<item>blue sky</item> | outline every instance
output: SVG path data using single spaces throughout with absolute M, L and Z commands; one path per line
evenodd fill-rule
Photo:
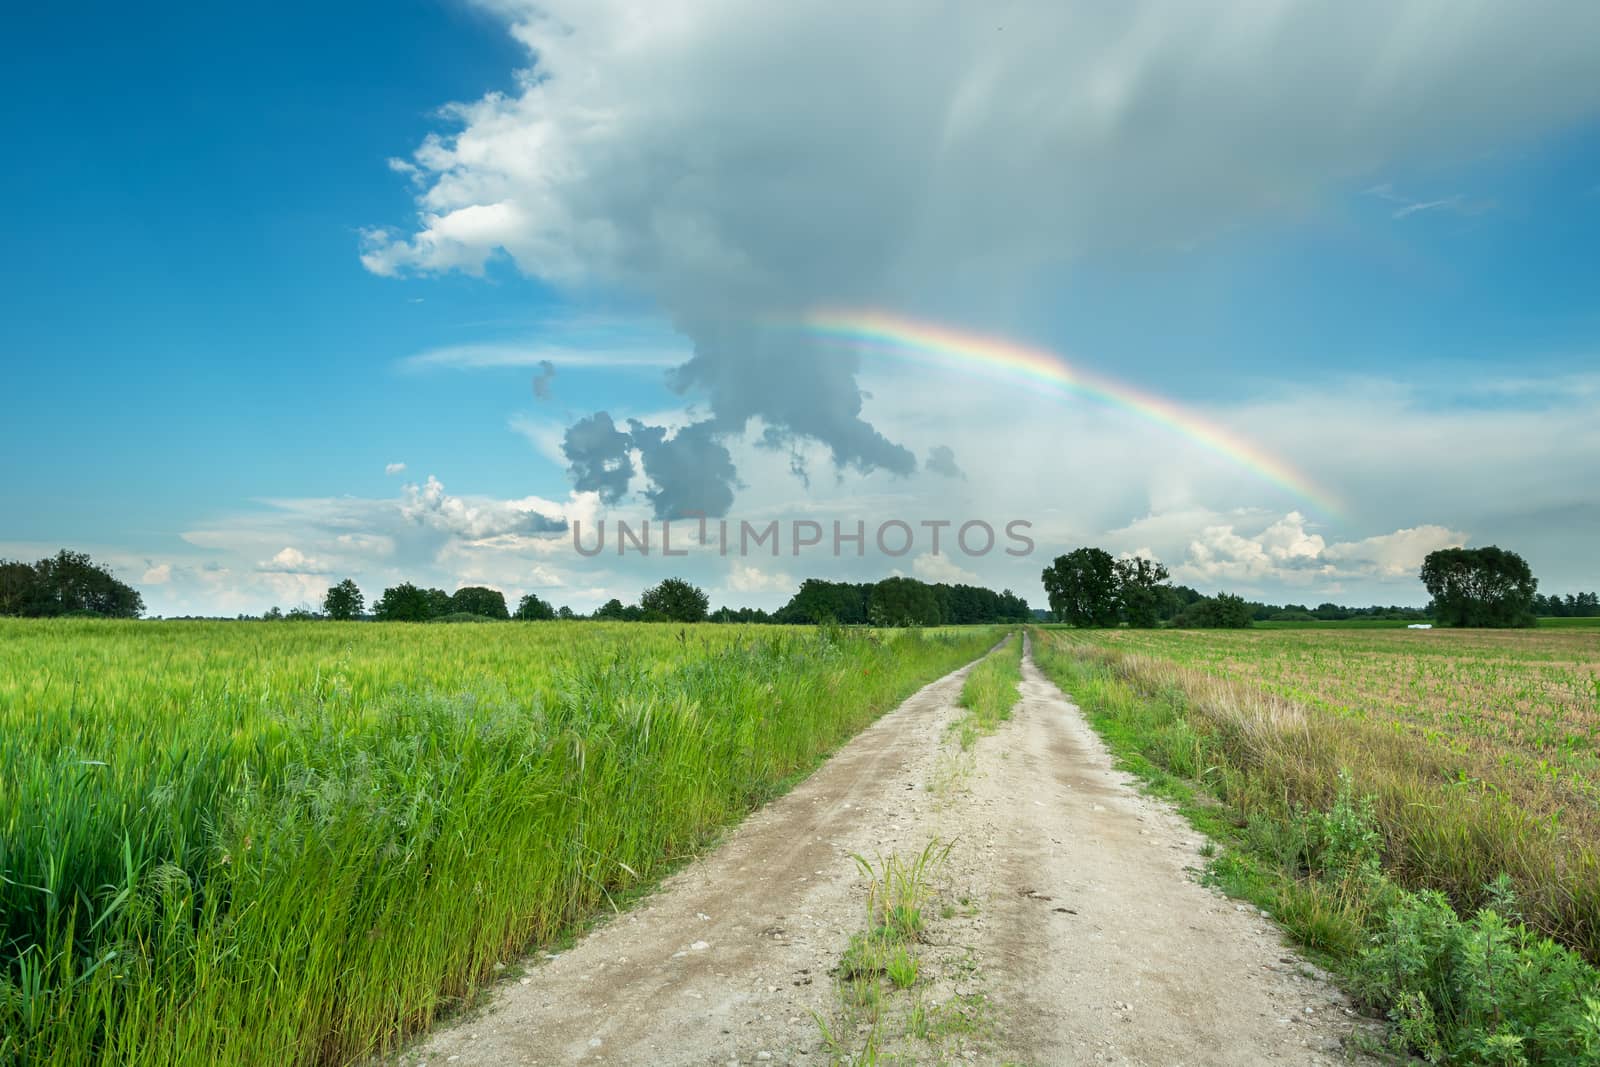
M 1077 58 L 996 39 L 956 8 L 939 19 L 889 9 L 862 25 L 821 3 L 774 28 L 743 6 L 438 2 L 280 6 L 268 14 L 204 6 L 28 10 L 0 46 L 8 220 L 0 349 L 13 401 L 0 425 L 0 467 L 7 484 L 0 556 L 82 546 L 111 561 L 159 612 L 255 610 L 300 602 L 348 572 L 373 593 L 402 575 L 446 586 L 478 581 L 588 607 L 682 568 L 727 602 L 777 604 L 800 576 L 910 573 L 1014 586 L 1035 601 L 1046 557 L 1084 542 L 1157 555 L 1193 584 L 1294 600 L 1418 601 L 1414 556 L 1448 542 L 1523 547 L 1551 590 L 1600 587 L 1590 546 L 1600 534 L 1594 475 L 1600 455 L 1600 79 L 1576 42 L 1594 39 L 1593 17 L 1570 6 L 1540 6 L 1508 32 L 1490 7 L 1464 9 L 1445 43 L 1357 4 L 1336 27 L 1246 27 L 1231 4 L 1211 52 L 1172 33 L 1134 47 L 1114 14 L 1087 15 Z M 1114 412 L 919 368 L 773 344 L 749 322 L 819 302 L 879 307 L 1032 343 L 1190 407 L 1335 488 L 1347 504 L 1331 514 Z M 559 534 L 532 536 L 490 516 L 651 517 L 650 492 L 715 500 L 726 486 L 734 516 L 1025 517 L 1041 531 L 1039 559 L 583 561 Z M 597 411 L 658 426 L 676 453 L 637 453 L 629 492 L 604 500 L 576 485 L 561 444 L 568 427 Z M 951 446 L 964 480 L 897 464 Z M 897 66 L 907 42 L 950 56 L 947 71 Z M 699 349 L 703 373 L 678 393 L 665 373 Z M 531 384 L 543 357 L 558 363 L 542 397 Z

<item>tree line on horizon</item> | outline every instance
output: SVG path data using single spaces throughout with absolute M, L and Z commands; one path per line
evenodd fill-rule
M 1172 584 L 1164 564 L 1139 557 L 1116 558 L 1101 548 L 1085 547 L 1058 557 L 1041 573 L 1051 610 L 1035 610 L 1011 591 L 898 577 L 859 583 L 806 579 L 786 604 L 776 610 L 722 607 L 711 612 L 706 593 L 683 579 L 668 578 L 644 591 L 633 605 L 614 597 L 586 616 L 530 593 L 512 611 L 499 589 L 469 585 L 451 593 L 406 582 L 386 588 L 370 609 L 355 580 L 347 578 L 329 588 L 318 611 L 305 607 L 237 618 L 274 620 L 351 619 L 433 622 L 497 620 L 595 620 L 797 624 L 832 622 L 847 625 L 955 625 L 1053 620 L 1084 626 L 1244 627 L 1258 621 L 1433 620 L 1452 626 L 1532 626 L 1535 617 L 1576 618 L 1600 617 L 1600 594 L 1537 594 L 1537 581 L 1522 556 L 1497 547 L 1442 549 L 1427 556 L 1419 575 L 1431 598 L 1426 608 L 1375 605 L 1366 607 L 1266 603 L 1223 592 L 1208 596 L 1186 585 Z M 32 564 L 0 559 L 0 616 L 137 618 L 144 613 L 143 595 L 84 553 L 66 549 Z
M 909 577 L 892 577 L 870 584 L 807 579 L 784 606 L 770 613 L 762 609 L 721 607 L 711 612 L 707 593 L 686 580 L 669 577 L 643 591 L 637 603 L 627 604 L 614 597 L 585 617 L 565 606 L 556 608 L 535 593 L 524 594 L 513 612 L 500 591 L 479 586 L 464 587 L 451 594 L 406 583 L 390 587 L 372 604 L 370 618 L 382 621 L 442 621 L 591 619 L 596 620 L 784 624 L 838 623 L 842 625 L 927 626 L 1031 621 L 1033 614 L 1025 600 L 1008 590 L 1000 592 L 964 584 L 928 583 Z M 328 590 L 320 617 L 345 620 L 366 617 L 363 595 L 352 579 L 346 579 Z M 319 616 L 305 611 L 266 616 L 270 618 L 313 618 Z
M 1533 599 L 1533 611 L 1536 617 L 1561 618 L 1587 618 L 1600 617 L 1600 594 L 1592 592 L 1568 594 L 1563 598 L 1560 594 L 1536 594 Z
M 1564 615 L 1591 617 L 1599 614 L 1595 594 L 1538 597 L 1537 581 L 1523 556 L 1495 545 L 1478 548 L 1447 548 L 1428 554 L 1418 574 L 1431 599 L 1423 609 L 1394 606 L 1350 609 L 1327 602 L 1312 610 L 1302 605 L 1269 605 L 1224 592 L 1208 597 L 1189 587 L 1170 584 L 1166 566 L 1142 557 L 1114 557 L 1103 548 L 1083 547 L 1056 558 L 1040 575 L 1056 620 L 1082 627 L 1187 627 L 1244 628 L 1256 621 L 1306 621 L 1362 618 L 1435 621 L 1453 627 L 1521 627 L 1534 625 L 1536 617 L 1559 607 Z

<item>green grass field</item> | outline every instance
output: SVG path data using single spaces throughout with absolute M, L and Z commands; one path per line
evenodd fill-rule
M 339 1064 L 388 1048 L 463 997 L 530 946 L 548 941 L 652 881 L 922 684 L 982 654 L 1001 632 L 994 629 L 909 633 L 636 624 L 538 624 L 132 623 L 0 621 L 0 1064 Z

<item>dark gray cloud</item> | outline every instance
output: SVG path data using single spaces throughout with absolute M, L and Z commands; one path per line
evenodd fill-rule
M 721 440 L 722 433 L 715 420 L 707 419 L 673 431 L 666 427 L 630 419 L 626 430 L 617 427 L 609 412 L 599 411 L 568 428 L 562 445 L 576 489 L 597 492 L 606 503 L 615 504 L 624 498 L 636 469 L 632 455 L 636 451 L 649 484 L 644 493 L 659 518 L 675 518 L 693 515 L 720 516 L 728 514 L 739 480 L 730 452 Z
M 966 476 L 956 462 L 953 450 L 949 447 L 944 445 L 936 445 L 930 449 L 925 465 L 927 470 L 947 477 L 965 480 Z
M 759 419 L 767 426 L 767 444 L 807 437 L 827 445 L 836 466 L 866 473 L 880 469 L 907 476 L 916 470 L 916 458 L 908 449 L 887 439 L 862 417 L 863 395 L 857 383 L 859 356 L 853 351 L 820 344 L 791 330 L 764 327 L 735 319 L 714 323 L 701 320 L 695 331 L 695 356 L 668 374 L 669 384 L 679 392 L 706 395 L 718 432 L 741 433 L 752 419 Z
M 708 420 L 680 429 L 669 438 L 664 427 L 646 425 L 637 421 L 629 422 L 634 445 L 639 450 L 645 473 L 653 485 L 646 493 L 658 518 L 676 518 L 701 514 L 712 517 L 725 516 L 731 507 L 738 478 L 730 453 L 717 439 L 715 425 Z
M 630 436 L 616 427 L 609 413 L 601 411 L 583 419 L 569 427 L 564 436 L 562 450 L 570 465 L 570 471 L 576 490 L 597 492 L 605 503 L 616 503 L 626 494 L 634 469 L 631 453 L 632 443 Z
M 536 399 L 542 401 L 549 399 L 551 391 L 552 382 L 556 372 L 555 364 L 548 360 L 541 360 L 537 365 L 538 373 L 532 378 L 532 388 Z
M 554 533 L 565 533 L 569 527 L 566 519 L 558 517 L 554 518 L 534 512 L 529 512 L 524 520 L 507 532 L 531 535 Z

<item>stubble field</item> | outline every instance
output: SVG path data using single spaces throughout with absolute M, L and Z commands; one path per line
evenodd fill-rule
M 1575 627 L 1513 631 L 1430 630 L 1042 631 L 1037 656 L 1041 667 L 1075 696 L 1126 763 L 1224 844 L 1209 873 L 1229 891 L 1254 899 L 1339 970 L 1370 1006 L 1391 1016 L 1403 1047 L 1442 1062 L 1568 1063 L 1600 1058 L 1600 882 L 1600 631 Z

